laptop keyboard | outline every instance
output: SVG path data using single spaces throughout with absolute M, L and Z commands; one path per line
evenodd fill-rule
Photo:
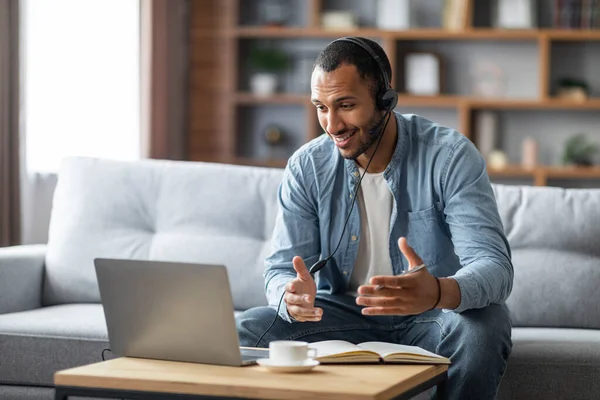
M 244 361 L 254 361 L 260 358 L 268 358 L 269 356 L 269 351 L 267 348 L 263 349 L 255 348 L 257 349 L 251 349 L 243 348 L 245 349 L 240 349 L 243 362 Z

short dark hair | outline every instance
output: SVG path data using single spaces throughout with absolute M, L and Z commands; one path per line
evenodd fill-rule
M 369 81 L 371 92 L 375 98 L 378 91 L 389 83 L 384 82 L 378 65 L 371 55 L 359 45 L 348 41 L 334 41 L 319 53 L 312 70 L 317 67 L 322 69 L 326 72 L 331 72 L 335 70 L 342 64 L 351 65 L 355 66 L 361 78 Z M 391 66 L 388 58 L 384 51 L 378 43 L 372 40 L 361 37 L 358 37 L 372 49 L 379 58 L 387 76 L 391 81 L 392 73 Z

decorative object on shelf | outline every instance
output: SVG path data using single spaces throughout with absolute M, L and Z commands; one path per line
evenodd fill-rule
M 494 150 L 489 155 L 487 160 L 487 164 L 490 168 L 500 170 L 498 169 L 503 169 L 507 167 L 508 163 L 508 159 L 506 153 L 500 150 Z
M 278 154 L 283 150 L 282 148 L 285 142 L 285 136 L 283 130 L 279 126 L 273 125 L 269 125 L 265 128 L 263 138 L 268 147 L 268 159 L 273 160 L 281 158 L 282 154 Z
M 468 0 L 444 0 L 442 20 L 442 26 L 446 29 L 456 31 L 464 30 L 468 25 Z
M 377 0 L 377 15 L 376 24 L 379 29 L 386 30 L 405 30 L 410 29 L 411 13 L 410 0 Z
M 511 29 L 532 29 L 536 27 L 537 23 L 536 13 L 537 13 L 537 0 L 496 0 L 493 20 L 496 28 Z
M 505 86 L 503 70 L 496 64 L 488 61 L 479 61 L 475 63 L 471 76 L 472 82 L 472 88 L 473 94 L 483 97 L 503 97 L 505 93 Z
M 278 87 L 280 74 L 288 68 L 289 63 L 289 59 L 286 53 L 276 48 L 263 48 L 256 46 L 251 52 L 249 61 L 254 71 L 250 78 L 250 87 L 253 94 L 261 96 L 265 96 L 270 95 L 276 92 Z
M 598 146 L 590 142 L 583 133 L 579 133 L 568 139 L 565 143 L 565 147 L 562 160 L 564 164 L 578 166 L 589 166 L 593 165 L 593 158 L 598 150 Z
M 322 14 L 322 28 L 329 30 L 344 30 L 357 29 L 358 27 L 356 15 L 351 11 L 324 11 Z
M 559 98 L 567 100 L 580 101 L 587 101 L 589 94 L 589 85 L 584 81 L 579 79 L 567 78 L 561 78 L 558 83 L 558 89 L 557 94 Z
M 405 79 L 406 91 L 413 95 L 438 95 L 443 92 L 442 83 L 442 61 L 440 56 L 434 53 L 426 52 L 412 52 L 405 55 Z
M 497 148 L 498 114 L 492 111 L 483 110 L 477 112 L 475 116 L 476 141 L 478 150 L 482 153 L 483 158 L 487 160 L 491 153 Z
M 524 168 L 528 169 L 532 169 L 537 166 L 538 156 L 538 145 L 534 138 L 526 137 L 522 143 L 522 161 L 521 163 Z
M 280 27 L 285 26 L 291 15 L 291 5 L 289 0 L 261 0 L 258 6 L 260 14 L 260 18 L 263 25 L 274 27 Z
M 275 146 L 283 143 L 284 137 L 282 130 L 278 126 L 270 125 L 265 130 L 264 137 L 267 144 L 271 146 Z

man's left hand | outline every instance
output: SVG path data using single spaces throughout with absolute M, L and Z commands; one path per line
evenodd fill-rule
M 419 271 L 412 273 L 396 276 L 375 276 L 370 279 L 369 285 L 361 285 L 358 289 L 359 295 L 356 299 L 356 303 L 365 307 L 361 313 L 365 315 L 414 315 L 427 311 L 436 306 L 441 294 L 436 278 L 430 274 L 426 267 Z M 403 236 L 398 242 L 399 248 L 409 263 L 409 270 L 423 263 L 421 259 L 407 243 Z M 378 289 L 378 285 L 384 288 Z

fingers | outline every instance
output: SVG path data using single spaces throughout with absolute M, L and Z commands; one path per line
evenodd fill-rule
M 291 293 L 295 293 L 296 289 L 296 288 L 293 281 L 289 281 L 285 286 L 285 291 Z
M 284 296 L 284 301 L 285 301 L 287 305 L 298 305 L 304 307 L 308 307 L 306 306 L 312 307 L 313 305 L 313 301 L 309 295 L 307 295 L 293 294 L 288 292 Z
M 312 278 L 302 258 L 296 255 L 293 259 L 293 267 L 295 271 L 296 271 L 299 278 L 303 280 L 307 280 L 312 279 Z
M 407 315 L 409 314 L 405 308 L 399 307 L 370 307 L 364 308 L 361 311 L 363 315 Z
M 323 312 L 322 308 L 313 308 L 301 307 L 297 305 L 289 305 L 287 309 L 289 314 L 298 321 L 305 322 L 316 322 L 321 320 Z
M 356 299 L 356 302 L 358 305 L 372 307 L 385 307 L 387 308 L 392 307 L 396 307 L 400 305 L 400 299 L 396 297 L 367 297 L 361 296 Z
M 365 286 L 373 286 L 373 290 L 375 290 L 377 286 L 383 286 L 386 288 L 396 288 L 396 289 L 404 287 L 410 287 L 410 281 L 409 276 L 373 276 L 369 281 L 370 285 L 362 285 Z
M 400 250 L 409 263 L 409 269 L 413 268 L 423 263 L 422 259 L 418 256 L 414 250 L 409 246 L 405 237 L 401 237 L 398 241 L 398 245 Z
M 358 294 L 362 296 L 390 297 L 395 297 L 400 296 L 402 292 L 399 292 L 403 289 L 388 286 L 381 288 L 377 285 L 361 285 L 358 289 Z

